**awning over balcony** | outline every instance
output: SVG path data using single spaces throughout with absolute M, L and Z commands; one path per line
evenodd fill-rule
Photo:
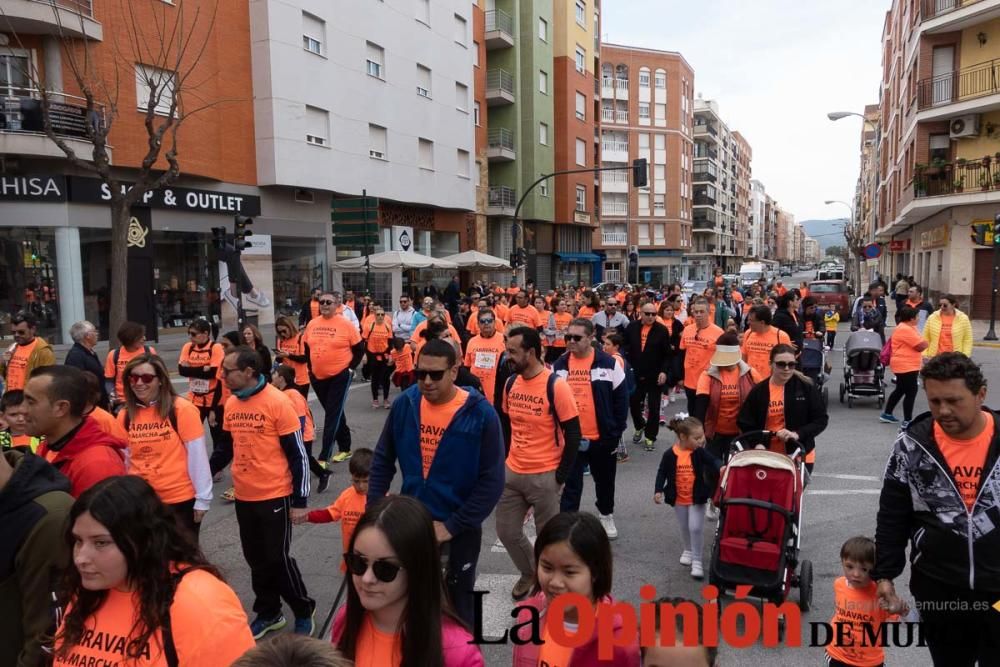
M 597 254 L 591 253 L 558 252 L 553 255 L 564 262 L 589 263 L 600 262 L 601 258 Z

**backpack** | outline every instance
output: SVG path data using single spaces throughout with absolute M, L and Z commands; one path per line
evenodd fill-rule
M 168 667 L 180 667 L 180 663 L 172 633 L 172 627 L 169 610 L 173 603 L 173 599 L 180 582 L 184 575 L 193 570 L 200 568 L 191 567 L 174 573 L 171 577 L 172 588 L 171 588 L 167 602 L 168 613 L 164 617 L 160 628 L 163 647 L 164 657 Z
M 116 369 L 117 374 L 117 368 L 120 356 L 121 346 L 120 346 L 114 350 L 113 357 L 113 363 Z M 150 346 L 144 344 L 143 346 L 144 354 L 150 354 Z
M 547 382 L 546 391 L 550 414 L 552 415 L 555 426 L 555 442 L 559 443 L 559 437 L 560 421 L 555 406 L 555 401 L 554 388 L 557 377 L 554 372 L 550 372 Z M 508 396 L 512 388 L 515 381 L 519 376 L 513 373 L 506 381 L 505 392 Z

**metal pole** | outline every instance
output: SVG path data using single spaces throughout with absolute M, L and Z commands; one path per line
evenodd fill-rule
M 996 311 L 998 287 L 998 271 L 1000 271 L 1000 245 L 996 244 L 998 240 L 994 239 L 993 267 L 992 276 L 991 304 L 990 313 L 990 322 L 988 331 L 984 337 L 984 341 L 997 341 L 998 337 L 995 331 Z
M 365 255 L 366 259 L 365 264 L 365 295 L 371 297 L 371 275 L 369 261 L 370 251 L 369 236 L 367 230 L 368 219 L 367 190 L 363 189 L 362 193 L 363 227 L 365 231 Z

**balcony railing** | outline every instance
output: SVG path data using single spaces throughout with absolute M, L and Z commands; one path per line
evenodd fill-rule
M 601 212 L 602 216 L 625 216 L 627 212 L 627 202 L 608 202 L 604 201 L 601 206 Z
M 514 139 L 514 135 L 511 130 L 504 128 L 493 128 L 488 131 L 488 148 L 495 149 L 500 149 L 513 151 L 515 147 Z
M 705 158 L 718 159 L 718 153 L 716 149 L 708 147 L 706 144 L 700 143 L 695 143 L 695 158 Z
M 711 124 L 696 124 L 694 127 L 694 134 L 707 133 L 716 136 L 719 134 L 715 126 Z
M 629 89 L 629 83 L 628 79 L 616 78 L 615 81 L 615 88 L 619 90 L 623 90 L 627 92 Z
M 693 221 L 697 222 L 702 221 L 711 223 L 713 227 L 719 220 L 718 213 L 713 209 L 701 209 L 693 212 Z
M 61 9 L 66 9 L 78 14 L 88 17 L 93 17 L 93 13 L 92 0 L 30 0 L 39 4 L 52 5 Z
M 57 135 L 82 139 L 87 139 L 87 127 L 98 128 L 104 125 L 103 106 L 88 116 L 88 111 L 83 98 L 62 94 L 50 93 L 49 117 L 52 128 Z M 33 89 L 22 89 L 15 92 L 27 93 L 24 96 L 0 97 L 0 131 L 6 132 L 43 134 L 45 131 L 42 101 L 36 97 L 40 92 Z
M 1000 59 L 995 59 L 963 69 L 921 80 L 918 84 L 918 106 L 920 110 L 1000 93 Z
M 933 165 L 929 167 L 918 166 L 913 180 L 913 194 L 915 198 L 935 197 L 969 192 L 1000 191 L 1000 158 L 989 156 L 978 160 Z
M 697 170 L 692 173 L 692 182 L 716 182 L 717 178 L 716 174 L 707 170 Z
M 692 225 L 693 231 L 714 231 L 716 226 L 715 227 L 715 223 L 707 220 L 695 220 Z
M 497 104 L 510 103 L 514 103 L 514 78 L 512 74 L 502 69 L 492 69 L 487 72 L 486 83 L 486 95 L 488 103 Z
M 490 186 L 488 192 L 488 208 L 495 209 L 514 209 L 517 201 L 516 191 L 512 188 L 505 186 Z
M 628 244 L 628 236 L 627 232 L 602 232 L 602 245 L 606 247 L 625 246 Z
M 605 270 L 603 273 L 603 277 L 605 281 L 610 282 L 621 282 L 622 274 L 621 269 L 615 269 L 613 270 Z
M 506 12 L 502 10 L 490 10 L 485 13 L 485 31 L 489 32 L 497 31 L 513 35 L 513 18 Z
M 606 109 L 602 109 L 602 121 L 612 123 L 628 124 L 628 110 L 617 110 L 604 108 Z
M 693 204 L 698 206 L 702 206 L 709 205 L 707 206 L 715 205 L 717 200 L 715 196 L 704 193 L 695 193 L 693 199 Z
M 628 153 L 628 142 L 622 141 L 602 141 L 602 152 L 608 153 L 609 152 L 621 152 Z
M 922 7 L 921 19 L 925 21 L 980 2 L 982 0 L 923 0 Z

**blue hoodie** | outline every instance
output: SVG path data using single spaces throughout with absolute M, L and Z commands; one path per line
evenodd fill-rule
M 398 462 L 403 478 L 401 493 L 419 499 L 432 515 L 434 520 L 443 522 L 449 533 L 454 536 L 468 529 L 480 528 L 499 500 L 505 481 L 505 454 L 499 419 L 492 405 L 479 393 L 471 389 L 464 405 L 459 408 L 442 437 L 427 476 L 424 480 L 420 438 L 420 414 L 421 396 L 418 385 L 413 385 L 395 400 L 376 447 L 371 467 L 367 500 L 370 504 L 383 497 L 389 489 Z

